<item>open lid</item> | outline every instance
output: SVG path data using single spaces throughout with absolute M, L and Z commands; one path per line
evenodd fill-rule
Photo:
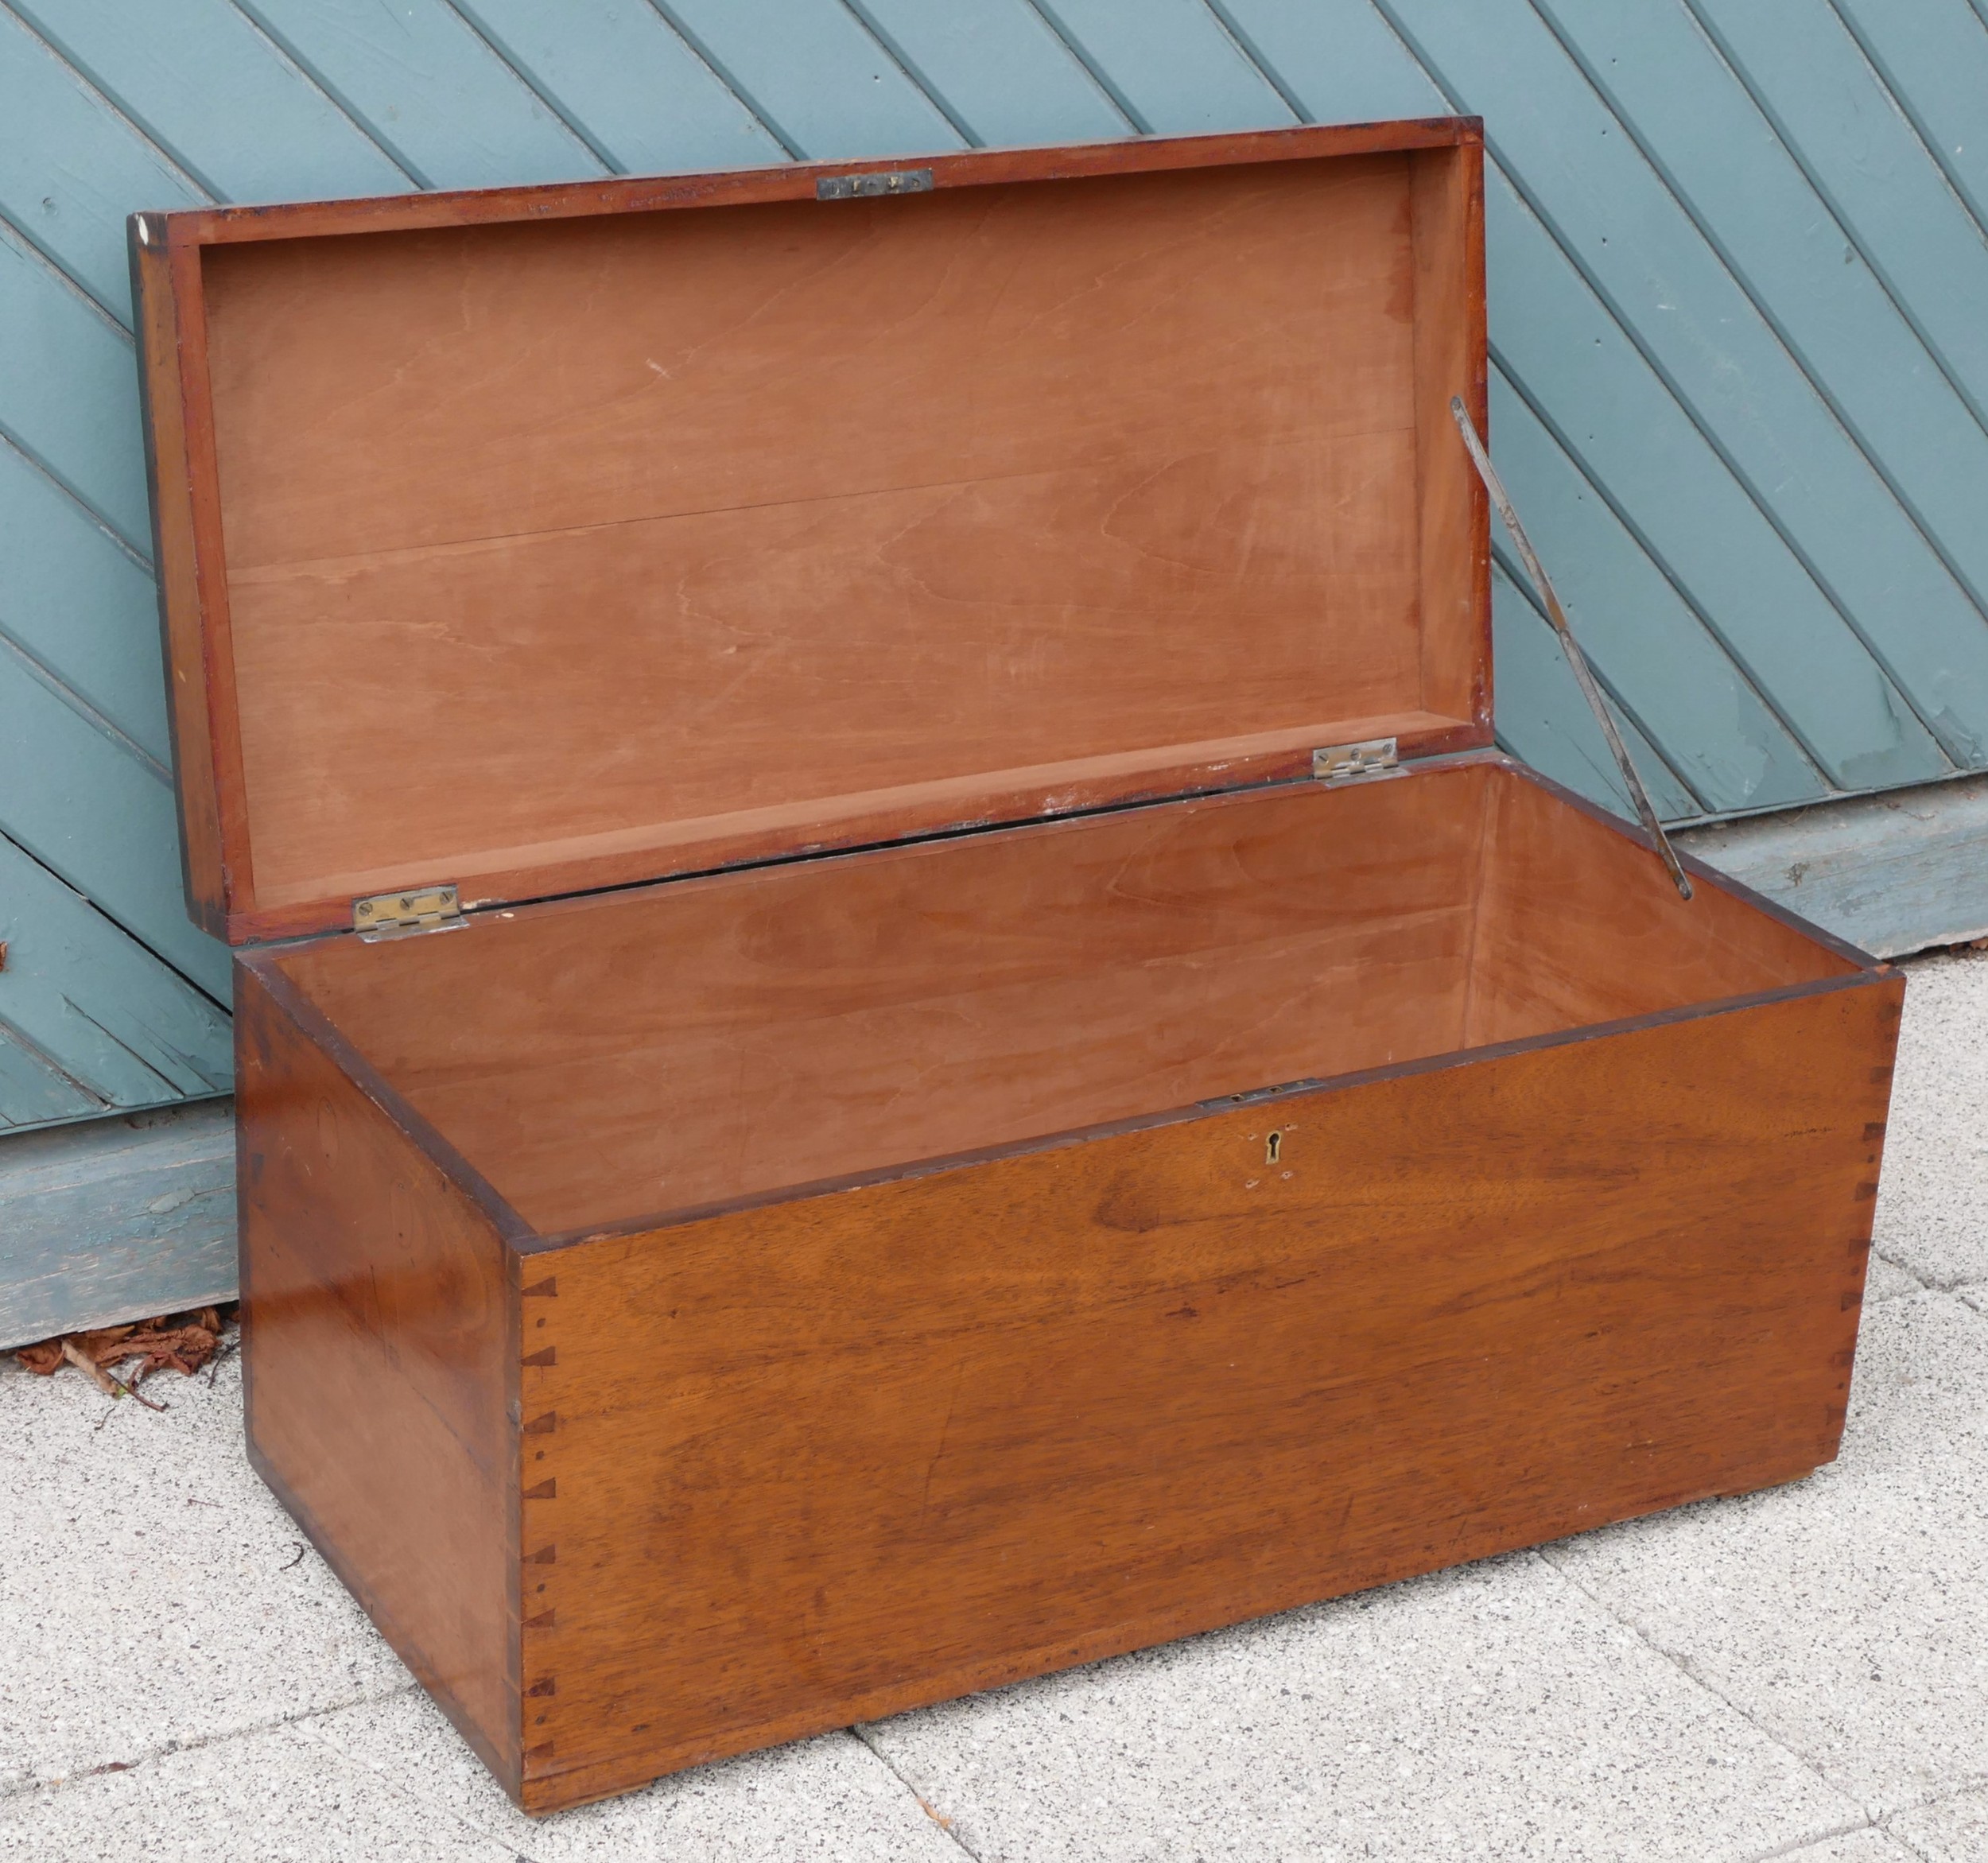
M 466 906 L 1302 773 L 1315 747 L 1392 735 L 1406 757 L 1491 740 L 1487 511 L 1447 409 L 1456 393 L 1485 421 L 1481 140 L 1474 121 L 1449 120 L 347 202 L 134 216 L 154 503 L 192 911 L 233 942 L 350 926 L 357 897 L 454 883 Z

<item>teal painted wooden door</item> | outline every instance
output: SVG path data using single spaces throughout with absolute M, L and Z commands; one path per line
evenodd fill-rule
M 1679 821 L 1769 809 L 1988 767 L 1988 14 L 1960 0 L 16 0 L 0 10 L 0 1121 L 30 1126 L 224 1089 L 226 956 L 181 910 L 121 223 L 130 210 L 767 162 L 1466 111 L 1487 119 L 1494 448 L 1667 814 Z M 1603 801 L 1614 794 L 1599 739 L 1502 545 L 1494 596 L 1501 735 L 1519 755 Z

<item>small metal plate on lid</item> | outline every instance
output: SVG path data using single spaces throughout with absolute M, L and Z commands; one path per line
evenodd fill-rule
M 824 177 L 817 181 L 816 196 L 821 200 L 872 197 L 932 192 L 934 184 L 934 172 L 930 168 L 902 171 L 886 171 Z

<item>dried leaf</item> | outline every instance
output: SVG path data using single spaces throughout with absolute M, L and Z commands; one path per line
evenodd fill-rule
M 16 1349 L 17 1360 L 25 1368 L 42 1376 L 51 1375 L 65 1362 L 74 1364 L 112 1395 L 131 1388 L 153 1372 L 169 1367 L 190 1376 L 214 1360 L 225 1328 L 236 1317 L 235 1306 L 155 1316 L 142 1322 L 96 1329 Z M 141 1361 L 129 1387 L 103 1375 L 107 1368 L 121 1366 L 134 1358 Z
M 126 1325 L 95 1329 L 72 1336 L 79 1349 L 98 1364 L 114 1362 L 118 1355 L 115 1349 L 137 1329 L 132 1325 Z

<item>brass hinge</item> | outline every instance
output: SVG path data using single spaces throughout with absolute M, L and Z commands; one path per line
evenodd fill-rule
M 1314 749 L 1311 769 L 1314 779 L 1329 782 L 1338 782 L 1399 768 L 1397 740 L 1394 736 Z
M 466 925 L 456 885 L 448 884 L 376 895 L 355 900 L 352 908 L 353 929 L 367 942 L 422 933 L 460 929 Z

